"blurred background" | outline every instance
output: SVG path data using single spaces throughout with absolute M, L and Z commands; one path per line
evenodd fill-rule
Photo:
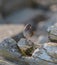
M 27 24 L 30 24 L 28 23 L 35 25 L 33 26 L 37 26 L 37 34 L 40 35 L 42 34 L 43 35 L 46 33 L 47 34 L 46 30 L 47 28 L 48 27 L 56 22 L 57 22 L 57 0 L 0 0 L 0 40 L 1 42 L 4 38 L 9 37 L 13 37 L 17 42 L 17 38 L 23 37 L 22 36 L 22 31 L 24 30 L 24 26 Z

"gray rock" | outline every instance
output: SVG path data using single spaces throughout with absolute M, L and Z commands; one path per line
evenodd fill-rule
M 57 63 L 57 58 L 56 58 L 57 54 L 55 53 L 57 51 L 54 48 L 50 48 L 50 47 L 45 47 L 45 44 L 43 48 L 38 48 L 33 52 L 32 57 L 34 57 L 34 58 L 40 58 L 41 60 L 47 61 L 49 63 L 50 62 L 50 63 Z M 45 49 L 45 48 L 47 48 Z M 50 48 L 50 49 L 49 48 Z M 51 49 L 51 50 L 50 50 Z
M 13 63 L 8 61 L 2 60 L 0 60 L 0 65 L 17 65 Z
M 20 51 L 24 54 L 22 55 L 26 55 L 27 52 L 28 55 L 32 52 L 34 44 L 30 41 L 26 40 L 28 39 L 22 38 L 21 38 L 17 45 L 18 45 L 18 47 L 22 50 Z
M 5 38 L 0 44 L 1 47 L 10 47 L 12 45 L 16 44 L 16 41 L 11 38 Z
M 31 57 L 23 57 L 23 58 L 25 61 L 26 62 L 30 65 L 38 65 L 39 59 L 36 60 L 35 58 Z
M 50 40 L 55 40 L 56 42 L 57 38 L 57 23 L 55 23 L 55 24 L 47 28 L 49 29 L 47 30 L 49 35 Z
M 39 48 L 38 48 L 33 52 L 32 56 L 36 58 L 41 54 L 41 52 Z
M 48 42 L 48 36 L 40 35 L 37 42 L 39 44 L 43 44 L 47 42 Z
M 28 65 L 28 63 L 24 61 L 24 60 L 20 58 L 21 59 L 17 61 L 13 59 L 14 60 L 11 59 L 9 60 L 2 57 L 0 57 L 0 65 Z
M 0 44 L 0 56 L 2 56 L 9 59 L 19 60 L 19 58 L 20 58 L 22 54 L 20 52 L 17 47 L 17 43 L 11 38 L 7 38 L 3 40 Z
M 44 46 L 45 49 L 50 56 L 57 59 L 57 43 L 56 43 L 48 42 L 50 43 L 45 43 Z
M 46 65 L 44 64 L 49 65 L 57 65 L 57 64 L 52 63 L 39 58 L 29 57 L 25 57 L 24 60 L 30 65 Z

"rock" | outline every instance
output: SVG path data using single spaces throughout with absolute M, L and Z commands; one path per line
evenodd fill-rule
M 49 39 L 55 41 L 57 41 L 57 23 L 55 23 L 55 24 L 47 28 L 49 29 L 46 31 L 48 31 Z
M 56 51 L 56 47 L 52 48 L 48 47 L 44 45 L 44 47 L 40 48 L 38 48 L 33 52 L 32 57 L 37 58 L 41 58 L 39 59 L 44 60 L 48 62 L 49 63 L 50 62 L 51 64 L 51 62 L 56 63 L 57 63 L 57 57 L 56 59 L 57 56 Z M 55 44 L 55 46 L 56 46 L 56 45 Z M 45 48 L 46 48 L 46 49 L 45 50 Z M 50 48 L 50 49 L 49 50 L 49 48 Z
M 50 43 L 45 43 L 44 46 L 44 48 L 50 56 L 57 59 L 57 43 L 56 43 L 48 42 Z
M 24 61 L 24 60 L 20 58 L 21 59 L 17 61 L 13 59 L 14 60 L 10 59 L 11 60 L 7 59 L 6 59 L 2 57 L 0 57 L 0 65 L 28 65 L 28 63 Z
M 54 63 L 52 63 L 39 58 L 29 57 L 24 57 L 24 60 L 30 65 L 46 65 L 44 64 L 49 65 L 57 65 Z
M 48 37 L 43 35 L 40 35 L 37 42 L 39 44 L 43 44 L 47 42 L 48 42 Z
M 17 45 L 18 45 L 18 47 L 22 50 L 20 51 L 24 54 L 22 55 L 27 55 L 25 54 L 30 55 L 33 50 L 33 48 L 34 44 L 30 41 L 26 40 L 28 39 L 22 38 L 21 38 Z
M 8 61 L 2 60 L 0 60 L 0 65 L 17 65 L 13 63 Z
M 0 43 L 1 47 L 10 47 L 12 45 L 16 44 L 16 41 L 11 38 L 6 38 Z
M 7 38 L 3 40 L 0 44 L 0 56 L 2 56 L 6 58 L 15 60 L 19 60 L 19 59 L 22 55 L 17 47 L 17 43 L 11 38 Z
M 38 48 L 33 52 L 32 56 L 36 58 L 41 54 L 41 52 L 39 48 Z
M 39 63 L 38 64 L 39 60 L 39 59 L 36 60 L 35 58 L 31 57 L 23 57 L 24 61 L 28 63 L 30 65 L 38 65 Z

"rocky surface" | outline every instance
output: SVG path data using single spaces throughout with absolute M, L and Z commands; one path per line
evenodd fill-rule
M 0 56 L 3 56 L 5 58 L 9 59 L 9 60 L 18 61 L 17 64 L 23 65 L 22 63 L 24 63 L 24 65 L 28 64 L 28 65 L 32 65 L 33 64 L 33 65 L 38 65 L 39 64 L 39 65 L 44 65 L 44 64 L 47 64 L 47 65 L 56 65 L 57 64 L 57 51 L 56 50 L 57 49 L 57 43 L 48 42 L 48 37 L 46 38 L 44 36 L 42 39 L 41 36 L 40 36 L 37 38 L 38 41 L 37 41 L 37 43 L 36 42 L 34 43 L 32 42 L 33 41 L 28 39 L 28 38 L 25 37 L 25 38 L 22 38 L 18 41 L 18 43 L 16 43 L 17 42 L 12 39 L 12 38 L 7 38 L 5 39 L 0 43 L 0 52 L 2 52 L 0 53 Z M 0 64 L 2 64 L 2 62 L 4 63 L 5 61 L 4 62 L 2 61 L 2 62 L 0 62 Z M 35 37 L 34 37 L 35 41 L 36 41 Z M 45 43 L 45 42 L 48 42 L 48 43 Z M 14 64 L 16 64 L 13 62 Z M 32 38 L 33 38 L 33 35 Z M 35 36 L 35 35 L 34 35 Z M 31 38 L 30 38 L 31 39 Z M 42 40 L 43 39 L 43 40 Z M 40 41 L 39 40 L 40 40 Z
M 30 64 L 28 65 L 46 65 L 44 64 L 49 65 L 57 65 L 57 64 L 50 62 L 44 60 L 39 58 L 29 57 L 25 57 L 24 60 L 28 63 Z
M 49 27 L 47 31 L 48 31 L 49 37 L 51 40 L 55 40 L 56 42 L 57 38 L 57 23 L 55 23 L 55 24 Z
M 17 44 L 19 48 L 20 48 L 22 53 L 24 53 L 22 54 L 26 56 L 27 54 L 28 56 L 31 55 L 33 50 L 34 44 L 30 41 L 24 38 L 20 39 L 20 40 Z
M 17 60 L 18 61 L 14 60 L 9 59 L 11 60 L 7 59 L 3 58 L 5 57 L 0 57 L 0 65 L 20 65 L 18 64 L 23 65 L 27 65 L 25 64 L 30 65 L 22 59 L 23 60 L 20 59 L 19 61 Z
M 41 39 L 40 38 L 42 37 L 38 37 L 38 42 L 37 45 L 39 45 L 39 47 L 37 47 L 37 49 L 34 50 L 34 52 L 32 53 L 32 57 L 30 57 L 28 58 L 27 56 L 26 61 L 29 62 L 30 64 L 32 64 L 32 62 L 33 62 L 34 65 L 36 64 L 36 65 L 39 64 L 39 65 L 44 65 L 46 63 L 47 65 L 56 65 L 57 64 L 57 50 L 56 49 L 57 49 L 57 43 L 54 42 L 54 41 L 53 42 L 50 42 L 51 40 L 49 42 L 48 37 L 49 37 L 49 39 L 56 40 L 56 37 L 55 38 L 50 36 L 52 34 L 56 36 L 56 26 L 57 26 L 56 22 L 55 24 L 53 23 L 53 25 L 52 26 L 48 28 L 48 33 L 49 33 L 49 35 L 48 34 L 47 41 L 45 40 L 45 41 L 44 40 L 42 40 L 42 44 L 40 43 L 40 45 L 39 45 L 39 38 L 41 42 Z M 28 61 L 31 60 L 32 62 Z M 57 21 L 53 18 L 55 20 L 55 22 Z M 45 41 L 47 42 L 45 43 Z M 51 20 L 52 18 L 50 19 Z M 35 37 L 34 37 L 35 40 Z M 55 17 L 56 18 L 56 17 Z M 32 38 L 33 38 L 33 37 Z M 30 38 L 31 39 L 31 38 Z M 37 41 L 37 40 L 36 40 Z M 43 42 L 44 41 L 44 42 Z M 44 44 L 43 44 L 44 43 Z M 36 63 L 35 62 L 36 62 Z M 34 64 L 35 63 L 35 64 Z M 42 63 L 42 64 L 41 64 Z
M 7 39 L 3 39 L 5 40 L 1 42 L 0 45 L 0 56 L 6 57 L 6 58 L 18 60 L 19 58 L 19 56 L 20 58 L 22 54 L 20 53 L 17 47 L 16 43 L 13 39 L 9 38 L 5 38 Z
M 44 60 L 51 63 L 57 63 L 57 59 L 55 58 L 56 57 L 56 53 L 52 51 L 49 50 L 49 48 L 46 47 L 46 49 L 43 49 L 43 48 L 41 49 L 37 48 L 32 55 L 34 58 L 40 58 L 41 60 Z M 54 47 L 53 49 L 55 49 Z M 50 48 L 51 49 L 51 48 Z M 46 50 L 47 49 L 47 50 Z M 49 50 L 49 51 L 48 50 Z M 50 51 L 50 52 L 49 51 Z M 40 61 L 41 62 L 41 61 Z
M 50 43 L 45 43 L 44 46 L 44 48 L 50 56 L 57 59 L 57 43 L 56 43 L 48 42 Z
M 1 17 L 5 14 L 2 15 L 2 13 L 0 13 L 0 24 L 2 24 L 2 23 L 6 25 L 0 25 L 0 42 L 1 40 L 0 45 L 0 64 L 3 65 L 10 65 L 8 64 L 13 65 L 57 65 L 57 50 L 56 52 L 57 46 L 57 41 L 56 44 L 53 40 L 55 40 L 56 42 L 57 38 L 57 31 L 56 27 L 57 29 L 57 24 L 53 24 L 57 22 L 57 3 L 55 4 L 53 3 L 57 2 L 57 0 L 53 1 L 55 0 L 34 0 L 34 2 L 32 3 L 33 0 L 31 1 L 29 0 L 29 2 L 25 0 L 25 4 L 24 1 L 20 0 L 22 1 L 18 0 L 20 1 L 16 0 L 16 1 L 14 0 L 14 3 L 13 1 L 11 2 L 11 0 L 10 1 L 8 0 L 9 1 L 6 0 L 5 5 L 5 12 L 7 13 L 13 11 L 11 14 L 3 19 L 3 17 Z M 27 8 L 29 7 L 30 7 L 31 4 L 33 4 L 35 5 L 35 3 L 37 7 L 35 8 Z M 45 11 L 44 8 L 47 8 L 45 7 L 49 7 L 49 10 Z M 19 8 L 19 4 L 21 8 L 24 7 L 27 7 L 25 8 L 23 8 L 21 11 Z M 15 8 L 18 7 L 16 8 L 20 10 L 17 10 L 15 12 Z M 1 7 L 3 3 L 1 3 L 0 5 Z M 40 10 L 38 6 L 38 4 L 40 6 Z M 48 31 L 47 33 L 47 29 L 48 27 Z M 3 55 L 3 59 L 1 58 Z M 37 28 L 36 29 L 36 30 L 33 29 Z M 9 4 L 11 3 L 11 5 Z M 8 38 L 9 37 L 11 38 Z M 4 39 L 5 38 L 7 39 Z M 52 43 L 51 41 L 52 40 Z
M 2 60 L 0 60 L 0 65 L 17 65 L 8 61 Z

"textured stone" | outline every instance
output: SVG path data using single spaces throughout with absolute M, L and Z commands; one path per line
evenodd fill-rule
M 0 44 L 0 56 L 2 56 L 6 58 L 11 59 L 19 60 L 19 59 L 21 56 L 22 55 L 18 49 L 17 46 L 16 42 L 12 39 L 11 38 L 7 38 L 3 40 Z
M 49 64 L 49 62 L 52 63 L 50 62 L 57 63 L 57 52 L 56 54 L 57 50 L 56 52 L 57 47 L 56 49 L 57 44 L 56 43 L 52 44 L 54 43 L 45 43 L 43 47 L 42 48 L 38 48 L 33 52 L 32 57 L 37 58 L 39 58 L 48 62 Z
M 47 42 L 48 42 L 48 37 L 43 35 L 40 35 L 37 42 L 39 44 L 43 44 Z
M 2 60 L 0 60 L 0 65 L 17 65 L 13 63 L 8 61 Z
M 50 43 L 45 43 L 44 46 L 45 49 L 50 56 L 57 59 L 57 43 L 56 43 L 48 42 Z
M 24 54 L 22 55 L 27 55 L 25 54 L 29 55 L 30 55 L 30 54 L 33 50 L 33 48 L 34 44 L 30 41 L 26 40 L 28 39 L 22 38 L 21 38 L 17 45 L 18 45 L 18 47 L 22 50 L 20 51 Z
M 44 60 L 39 58 L 29 57 L 24 57 L 24 60 L 30 65 L 57 65 L 57 64 L 50 62 Z
M 49 37 L 51 40 L 55 40 L 56 42 L 57 38 L 57 23 L 55 23 L 55 24 L 49 27 L 48 26 L 47 32 L 48 30 Z

